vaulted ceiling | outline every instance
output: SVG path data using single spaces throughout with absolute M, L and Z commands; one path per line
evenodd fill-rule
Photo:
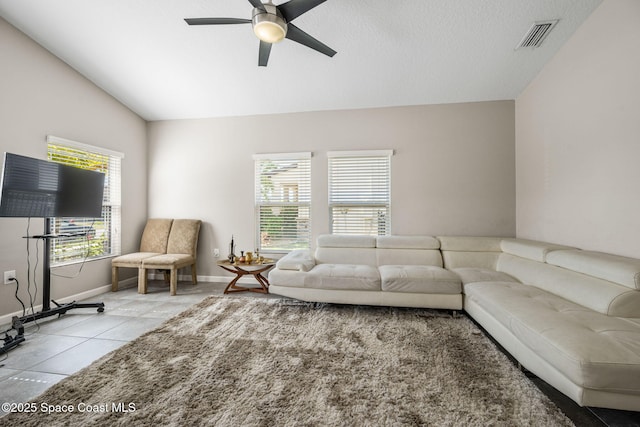
M 331 58 L 287 39 L 272 46 L 268 67 L 258 67 L 258 41 L 249 25 L 188 26 L 183 18 L 212 17 L 251 18 L 252 5 L 246 0 L 0 0 L 0 15 L 12 24 L 147 120 L 232 116 L 291 112 L 515 99 L 602 0 L 430 0 L 368 1 L 328 0 L 296 19 L 297 26 L 335 50 L 337 54 Z M 540 48 L 514 49 L 534 22 L 559 18 L 558 23 Z

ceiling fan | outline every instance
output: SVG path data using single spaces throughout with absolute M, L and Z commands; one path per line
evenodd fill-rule
M 292 0 L 280 5 L 274 5 L 271 0 L 263 3 L 259 0 L 249 0 L 253 8 L 252 19 L 230 18 L 185 18 L 186 23 L 190 25 L 219 25 L 251 23 L 255 34 L 260 40 L 258 66 L 267 66 L 272 45 L 286 38 L 306 46 L 330 57 L 334 56 L 337 52 L 290 23 L 296 18 L 327 0 Z

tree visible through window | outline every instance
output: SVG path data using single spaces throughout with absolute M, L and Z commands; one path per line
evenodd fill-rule
M 257 239 L 257 247 L 262 251 L 288 251 L 301 248 L 310 248 L 310 211 L 311 207 L 310 162 L 311 153 L 292 153 L 290 154 L 275 154 L 255 155 L 255 199 Z
M 48 137 L 48 159 L 55 162 L 94 171 L 105 173 L 105 185 L 101 218 L 54 218 L 52 224 L 53 234 L 70 234 L 74 236 L 51 240 L 51 265 L 57 265 L 80 260 L 120 254 L 120 223 L 121 219 L 120 196 L 120 178 L 122 154 L 53 137 Z

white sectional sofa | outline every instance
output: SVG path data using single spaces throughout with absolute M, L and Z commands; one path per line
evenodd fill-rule
M 295 251 L 281 259 L 269 275 L 271 292 L 308 301 L 457 309 L 462 308 L 516 359 L 526 368 L 581 405 L 640 411 L 640 260 L 529 240 L 474 237 L 442 236 L 435 238 L 427 236 L 320 236 L 315 254 L 305 251 Z

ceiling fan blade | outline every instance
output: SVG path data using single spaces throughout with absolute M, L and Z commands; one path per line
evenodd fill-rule
M 259 8 L 257 9 L 265 10 L 265 9 L 261 0 L 249 0 L 249 1 L 254 8 Z
M 288 27 L 287 31 L 286 38 L 306 46 L 328 56 L 333 57 L 337 52 L 327 46 L 292 24 L 288 22 L 287 27 Z
M 190 25 L 217 25 L 238 24 L 251 23 L 251 19 L 229 18 L 184 18 L 185 22 Z
M 290 0 L 290 1 L 281 5 L 277 6 L 277 8 L 281 13 L 287 22 L 289 22 L 301 15 L 305 13 L 313 8 L 326 1 L 327 0 Z
M 267 66 L 268 61 L 272 45 L 271 43 L 263 42 L 265 41 L 260 41 L 259 54 L 259 61 L 258 65 L 261 66 Z

